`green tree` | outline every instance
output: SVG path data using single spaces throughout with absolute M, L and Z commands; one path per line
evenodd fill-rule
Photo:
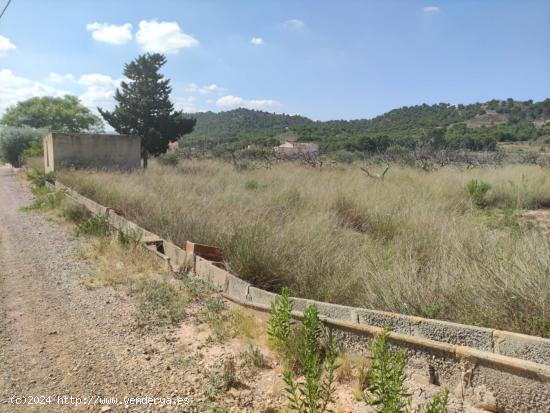
M 98 110 L 103 117 L 118 133 L 142 136 L 141 152 L 144 168 L 146 168 L 149 154 L 158 155 L 166 151 L 169 141 L 174 141 L 193 130 L 196 120 L 184 116 L 182 111 L 175 111 L 170 98 L 171 88 L 169 79 L 165 79 L 163 75 L 159 73 L 160 68 L 167 62 L 164 54 L 147 54 L 138 56 L 133 62 L 125 65 L 124 74 L 130 81 L 121 83 L 121 88 L 116 90 L 115 98 L 117 105 L 112 112 L 101 109 Z
M 0 130 L 0 159 L 11 164 L 15 167 L 20 167 L 22 163 L 23 152 L 34 144 L 34 146 L 40 146 L 40 138 L 44 135 L 45 131 L 26 127 L 2 127 Z
M 63 97 L 54 97 L 48 96 L 31 98 L 27 100 L 19 102 L 15 105 L 7 109 L 0 121 L 1 124 L 18 127 L 42 128 L 52 131 L 81 132 L 88 131 L 101 131 L 103 127 L 101 119 L 93 114 L 89 109 L 81 104 L 78 98 L 74 96 L 67 95 Z

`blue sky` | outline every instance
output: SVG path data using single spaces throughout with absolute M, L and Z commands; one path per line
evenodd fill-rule
M 241 106 L 276 112 L 297 113 L 316 119 L 349 119 L 375 116 L 397 107 L 425 103 L 468 103 L 498 98 L 541 100 L 550 96 L 550 1 L 491 0 L 469 1 L 299 1 L 208 1 L 14 0 L 0 22 L 0 112 L 18 100 L 33 96 L 75 94 L 89 107 L 113 107 L 112 95 L 122 76 L 122 66 L 144 51 L 166 52 L 168 60 L 163 73 L 172 80 L 174 103 L 185 111 L 226 110 Z

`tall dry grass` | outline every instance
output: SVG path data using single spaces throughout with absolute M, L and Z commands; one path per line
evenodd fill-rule
M 60 180 L 101 203 L 122 209 L 127 216 L 141 225 L 181 245 L 188 240 L 219 246 L 225 249 L 229 270 L 258 286 L 276 291 L 286 284 L 293 295 L 333 302 L 444 319 L 541 335 L 550 335 L 550 237 L 519 218 L 518 209 L 550 207 L 550 171 L 531 166 L 508 166 L 497 169 L 468 170 L 444 169 L 429 173 L 417 170 L 392 167 L 384 180 L 370 179 L 357 168 L 318 170 L 294 164 L 280 164 L 270 170 L 236 171 L 230 164 L 214 161 L 185 161 L 175 168 L 152 164 L 149 170 L 132 173 L 69 171 L 59 173 Z M 471 179 L 485 180 L 493 186 L 486 196 L 487 209 L 479 209 L 471 201 L 465 187 Z

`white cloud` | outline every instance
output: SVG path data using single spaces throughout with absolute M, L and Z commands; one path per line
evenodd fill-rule
M 92 38 L 97 41 L 109 43 L 109 44 L 120 45 L 127 43 L 132 39 L 132 25 L 128 23 L 120 25 L 94 22 L 86 25 L 87 31 L 92 31 Z
M 264 43 L 263 38 L 259 37 L 252 37 L 250 41 L 251 44 L 258 45 L 258 46 L 263 44 Z
M 281 108 L 281 104 L 276 101 L 268 99 L 257 99 L 247 100 L 237 96 L 227 95 L 220 98 L 216 101 L 216 105 L 222 107 L 242 107 L 250 109 L 259 109 L 264 110 L 273 109 L 273 110 Z
M 80 97 L 84 105 L 89 107 L 95 111 L 99 107 L 109 109 L 114 106 L 114 102 L 113 98 L 116 90 L 119 86 L 122 79 L 114 79 L 107 75 L 94 73 L 90 74 L 84 74 L 78 79 L 78 83 L 86 87 L 85 92 Z
M 289 30 L 297 30 L 302 28 L 305 27 L 305 23 L 301 20 L 297 19 L 292 19 L 285 21 L 283 24 L 283 28 Z
M 16 47 L 8 38 L 1 35 L 0 36 L 0 56 L 2 56 L 6 54 L 10 51 L 15 49 Z
M 426 6 L 422 9 L 425 13 L 432 14 L 430 13 L 435 13 L 440 11 L 440 8 L 437 6 Z
M 53 83 L 59 84 L 66 83 L 74 82 L 75 80 L 74 76 L 70 73 L 64 74 L 60 74 L 53 72 L 51 72 L 48 77 L 48 82 Z
M 38 96 L 44 96 L 48 95 L 53 96 L 62 96 L 68 93 L 67 91 L 61 90 L 51 86 L 22 77 L 15 75 L 10 69 L 0 69 L 0 114 L 9 106 L 13 105 L 19 101 Z
M 148 21 L 142 20 L 139 24 L 139 29 L 136 35 L 136 40 L 143 50 L 148 52 L 171 53 L 178 53 L 180 49 L 194 47 L 198 45 L 198 40 L 182 31 L 178 23 L 174 22 L 158 22 L 155 20 Z
M 215 84 L 213 84 L 205 85 L 201 86 L 195 83 L 190 83 L 185 87 L 185 91 L 189 93 L 197 93 L 205 95 L 208 94 L 212 93 L 216 93 L 220 94 L 226 91 L 226 89 Z
M 174 102 L 174 106 L 177 110 L 181 110 L 184 112 L 188 113 L 192 113 L 197 111 L 195 105 L 196 98 L 192 96 L 188 96 L 190 97 L 172 97 L 172 101 Z
M 229 95 L 227 95 L 220 98 L 216 101 L 216 105 L 221 106 L 238 106 L 243 104 L 244 100 L 240 97 Z

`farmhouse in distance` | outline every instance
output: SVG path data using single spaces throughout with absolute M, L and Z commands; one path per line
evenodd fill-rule
M 312 143 L 303 143 L 288 141 L 286 141 L 280 145 L 273 148 L 275 153 L 287 156 L 293 156 L 304 155 L 317 156 L 320 152 L 318 144 Z

